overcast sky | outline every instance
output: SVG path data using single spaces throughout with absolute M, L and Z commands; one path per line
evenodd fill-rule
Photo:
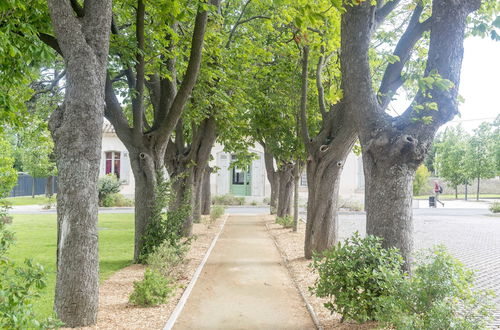
M 456 116 L 450 124 L 455 125 L 460 122 L 465 129 L 471 130 L 478 126 L 483 121 L 492 121 L 500 112 L 500 42 L 496 42 L 488 38 L 483 39 L 474 37 L 466 39 L 464 46 L 465 50 L 461 76 L 460 91 L 460 95 L 466 100 L 460 107 L 461 117 Z

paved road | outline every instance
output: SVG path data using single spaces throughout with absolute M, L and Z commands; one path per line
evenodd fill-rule
M 265 227 L 265 221 L 259 216 L 238 215 L 229 217 L 224 230 L 211 254 L 205 267 L 173 329 L 314 329 L 314 325 L 284 265 L 280 255 Z

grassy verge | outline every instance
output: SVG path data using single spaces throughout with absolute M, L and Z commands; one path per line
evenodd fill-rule
M 45 195 L 38 195 L 33 198 L 31 196 L 11 197 L 4 199 L 7 201 L 13 206 L 34 205 L 44 205 L 48 204 L 49 200 Z M 52 197 L 52 202 L 56 202 L 56 196 L 54 195 L 53 199 Z
M 500 194 L 480 194 L 479 197 L 481 199 L 500 199 Z M 439 196 L 439 198 L 445 200 L 455 200 L 455 195 L 453 194 L 444 194 Z M 414 196 L 414 199 L 425 200 L 427 200 L 430 195 L 424 195 L 420 196 Z M 476 198 L 476 194 L 472 193 L 473 194 L 469 193 L 468 196 L 468 200 L 473 202 Z M 458 199 L 464 200 L 465 196 L 464 194 L 458 194 Z
M 55 285 L 56 233 L 56 214 L 44 214 L 42 215 L 14 215 L 13 224 L 7 227 L 15 233 L 16 240 L 15 244 L 10 250 L 9 257 L 17 263 L 21 263 L 28 257 L 43 265 L 46 271 L 48 285 L 34 305 L 35 312 L 41 317 L 52 315 Z M 133 214 L 100 214 L 99 219 L 99 242 L 100 276 L 101 281 L 107 278 L 114 272 L 132 263 L 133 253 L 134 225 Z

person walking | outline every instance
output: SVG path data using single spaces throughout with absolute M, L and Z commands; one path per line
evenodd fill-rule
M 436 179 L 434 182 L 434 188 L 435 200 L 441 204 L 444 208 L 444 203 L 438 199 L 439 195 L 443 192 L 443 188 L 442 187 Z

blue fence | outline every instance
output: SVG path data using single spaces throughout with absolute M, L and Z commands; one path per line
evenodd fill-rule
M 33 183 L 35 190 L 35 195 L 40 195 L 45 194 L 47 182 L 48 178 L 36 178 L 33 180 L 32 176 L 24 173 L 18 173 L 18 182 L 11 192 L 9 196 L 11 197 L 26 196 L 31 196 L 33 189 Z M 53 193 L 57 193 L 57 179 L 55 176 L 52 181 L 52 189 Z

